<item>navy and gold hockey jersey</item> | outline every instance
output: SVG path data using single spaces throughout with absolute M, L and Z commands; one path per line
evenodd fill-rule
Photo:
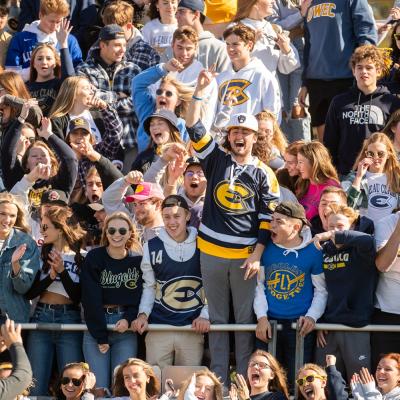
M 258 238 L 263 235 L 262 231 L 269 229 L 269 222 L 273 211 L 279 199 L 279 186 L 275 175 L 271 169 L 255 157 L 250 164 L 244 165 L 237 164 L 230 154 L 220 149 L 210 134 L 206 132 L 200 120 L 192 127 L 188 129 L 197 157 L 199 158 L 207 180 L 207 189 L 204 204 L 202 222 L 199 228 L 198 247 L 202 252 L 219 257 L 237 259 L 247 258 L 253 250 Z

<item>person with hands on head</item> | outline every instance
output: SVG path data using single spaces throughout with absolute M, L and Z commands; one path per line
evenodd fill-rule
M 241 324 L 252 323 L 252 307 L 258 269 L 249 264 L 245 264 L 248 255 L 252 253 L 259 240 L 266 235 L 269 228 L 273 210 L 279 199 L 279 186 L 273 171 L 256 157 L 252 155 L 253 147 L 257 139 L 258 125 L 256 118 L 252 114 L 241 113 L 232 115 L 229 123 L 226 127 L 228 133 L 224 139 L 224 149 L 220 148 L 214 139 L 205 129 L 200 119 L 202 92 L 212 80 L 214 72 L 205 70 L 200 73 L 197 84 L 186 121 L 195 155 L 199 158 L 207 183 L 202 220 L 199 229 L 198 241 L 202 278 L 208 304 L 211 323 L 229 323 L 229 306 L 232 296 L 235 322 Z M 228 386 L 229 334 L 220 332 L 210 332 L 209 338 L 211 357 L 211 368 Z M 253 349 L 253 336 L 249 333 L 235 332 L 235 341 L 238 373 L 245 374 L 249 357 Z M 232 193 L 238 194 L 233 199 Z
M 200 365 L 202 360 L 204 339 L 203 334 L 208 332 L 210 325 L 200 269 L 200 260 L 196 242 L 197 234 L 196 228 L 186 227 L 190 217 L 189 206 L 183 197 L 176 195 L 172 195 L 165 198 L 161 206 L 164 227 L 160 229 L 158 236 L 145 243 L 141 268 L 144 273 L 153 274 L 153 301 L 145 305 L 146 309 L 132 324 L 132 330 L 143 331 L 144 327 L 143 319 L 149 318 L 150 323 L 157 324 L 167 324 L 178 326 L 191 325 L 195 332 L 149 332 L 146 336 L 146 358 L 148 363 L 158 365 L 161 369 L 168 365 Z M 178 302 L 172 299 L 169 294 L 171 290 L 180 294 Z
M 273 319 L 283 326 L 277 337 L 277 357 L 288 372 L 288 381 L 293 383 L 295 374 L 296 331 L 291 328 L 292 322 L 297 322 L 301 334 L 304 338 L 304 358 L 307 362 L 312 360 L 315 343 L 315 336 L 312 332 L 318 319 L 323 315 L 327 300 L 327 295 L 325 279 L 322 267 L 322 255 L 311 241 L 311 233 L 304 209 L 300 204 L 291 202 L 281 202 L 273 211 L 270 232 L 270 238 L 265 241 L 259 243 L 259 249 L 265 248 L 261 256 L 261 271 L 258 277 L 258 282 L 254 302 L 254 311 L 258 319 L 256 334 L 258 339 L 265 342 L 270 338 L 270 328 L 269 319 Z M 253 262 L 260 261 L 260 254 L 248 258 Z M 290 285 L 286 285 L 288 281 L 294 282 Z
M 29 360 L 24 349 L 21 334 L 21 327 L 19 324 L 15 326 L 14 321 L 7 318 L 4 324 L 1 325 L 1 331 L 0 340 L 9 350 L 11 357 L 11 362 L 13 366 L 13 371 L 9 377 L 0 379 L 0 398 L 3 400 L 14 400 L 26 389 L 31 385 L 32 379 L 32 372 Z
M 27 299 L 34 299 L 39 297 L 31 322 L 38 323 L 81 323 L 80 307 L 81 293 L 80 275 L 83 262 L 86 252 L 82 249 L 85 233 L 75 221 L 72 212 L 68 207 L 56 205 L 47 208 L 41 217 L 41 224 L 40 228 L 43 239 L 41 253 L 42 265 L 30 289 L 26 294 Z M 61 332 L 55 335 L 49 331 L 31 331 L 27 343 L 28 353 L 32 366 L 35 381 L 35 385 L 32 389 L 33 395 L 44 395 L 48 392 L 54 355 L 56 355 L 59 370 L 67 363 L 83 360 L 82 349 L 82 332 Z
M 68 47 L 68 37 L 72 29 L 68 19 L 63 19 L 59 29 L 56 33 L 60 49 L 61 59 L 57 50 L 52 44 L 46 43 L 39 44 L 32 52 L 30 64 L 30 75 L 27 85 L 32 97 L 37 99 L 42 110 L 44 116 L 48 116 L 52 105 L 56 98 L 63 80 L 68 77 L 75 75 L 75 72 L 72 60 Z
M 108 215 L 117 211 L 124 212 L 128 215 L 131 215 L 142 230 L 140 237 L 143 243 L 158 235 L 160 228 L 163 224 L 161 213 L 161 203 L 164 198 L 163 190 L 159 184 L 147 182 L 143 182 L 143 174 L 139 171 L 132 171 L 123 177 L 118 179 L 113 183 L 104 191 L 102 200 L 105 210 Z M 132 185 L 136 186 L 133 194 L 126 195 L 128 188 Z M 132 203 L 133 213 L 127 206 Z
M 400 398 L 400 353 L 388 353 L 381 356 L 375 372 L 375 377 L 371 374 L 367 368 L 362 368 L 358 373 L 354 373 L 350 383 L 353 395 L 355 399 L 369 399 L 380 400 L 384 399 L 397 400 Z
M 374 236 L 354 230 L 360 214 L 346 205 L 331 204 L 326 214 L 328 230 L 314 236 L 313 241 L 317 248 L 323 252 L 323 267 L 328 294 L 327 305 L 324 313 L 320 320 L 323 323 L 342 324 L 353 327 L 362 327 L 370 324 L 374 309 L 375 291 L 378 280 L 378 275 L 375 264 L 376 253 Z M 321 364 L 325 358 L 326 354 L 334 353 L 338 359 L 338 369 L 350 380 L 353 373 L 363 367 L 371 367 L 370 332 L 360 332 L 318 331 L 317 336 L 316 362 Z
M 318 400 L 348 400 L 348 394 L 346 390 L 346 383 L 339 372 L 336 368 L 336 357 L 333 355 L 326 355 L 326 370 L 317 364 L 308 363 L 302 366 L 297 373 L 296 383 L 299 390 L 299 400 L 306 400 L 313 399 Z
M 143 273 L 140 267 L 142 250 L 136 228 L 127 214 L 123 212 L 118 212 L 108 215 L 104 223 L 101 241 L 101 246 L 88 252 L 81 272 L 82 296 L 82 302 L 85 320 L 89 331 L 84 333 L 83 348 L 85 359 L 92 367 L 99 387 L 104 388 L 110 388 L 115 367 L 123 362 L 127 357 L 136 355 L 137 349 L 137 338 L 135 333 L 128 331 L 130 325 L 137 315 L 142 313 L 143 304 L 147 304 L 154 298 L 153 291 L 154 278 L 151 274 Z M 108 333 L 107 324 L 115 324 L 114 330 Z
M 238 400 L 285 400 L 289 399 L 289 391 L 286 377 L 286 373 L 278 361 L 268 352 L 261 350 L 256 350 L 251 356 L 249 362 L 246 376 L 247 380 L 242 375 L 237 374 L 232 385 L 233 392 L 236 392 Z
M 0 257 L 0 276 L 2 289 L 0 293 L 0 309 L 3 314 L 6 313 L 15 321 L 24 323 L 29 322 L 30 304 L 25 294 L 30 288 L 40 267 L 39 252 L 35 242 L 29 234 L 30 230 L 27 222 L 25 209 L 21 201 L 15 196 L 9 193 L 0 193 L 0 243 L 2 250 Z

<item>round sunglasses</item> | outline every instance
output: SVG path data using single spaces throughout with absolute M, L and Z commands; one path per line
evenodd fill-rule
M 318 375 L 308 375 L 303 378 L 300 378 L 296 380 L 296 382 L 299 386 L 303 386 L 306 382 L 311 383 L 317 378 L 323 380 L 325 380 L 325 377 Z
M 117 233 L 117 232 L 121 235 L 123 236 L 127 234 L 128 230 L 128 229 L 122 227 L 117 229 L 118 228 L 110 227 L 107 230 L 108 234 L 113 235 Z

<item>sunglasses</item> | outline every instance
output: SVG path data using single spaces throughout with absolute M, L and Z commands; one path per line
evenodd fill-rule
M 370 151 L 366 151 L 365 154 L 367 158 L 373 158 L 377 157 L 377 158 L 381 159 L 385 157 L 387 153 L 384 151 L 379 151 L 375 153 L 376 152 Z
M 118 232 L 119 234 L 123 236 L 127 234 L 128 230 L 128 229 L 122 227 L 122 228 L 117 229 L 113 227 L 109 227 L 107 230 L 108 234 L 113 235 Z
M 395 34 L 393 35 L 395 39 L 396 40 L 400 40 L 400 34 Z
M 72 380 L 72 384 L 77 387 L 78 387 L 82 384 L 83 380 L 83 378 L 78 379 L 76 378 L 63 377 L 61 380 L 61 384 L 64 385 L 68 385 Z
M 250 368 L 257 367 L 257 366 L 261 369 L 271 368 L 269 364 L 264 362 L 250 361 L 248 365 Z
M 190 178 L 191 178 L 196 175 L 200 178 L 204 177 L 204 172 L 202 171 L 195 172 L 193 171 L 186 171 L 184 175 Z
M 317 378 L 322 380 L 326 380 L 324 379 L 326 378 L 319 375 L 307 375 L 306 377 L 297 379 L 296 382 L 299 386 L 303 386 L 306 382 L 311 383 Z
M 166 97 L 171 97 L 173 96 L 173 92 L 168 90 L 157 89 L 156 91 L 156 95 L 159 96 L 164 94 L 164 92 Z

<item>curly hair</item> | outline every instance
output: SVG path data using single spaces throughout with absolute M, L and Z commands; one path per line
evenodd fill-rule
M 55 228 L 61 231 L 62 237 L 69 247 L 75 254 L 74 260 L 79 271 L 84 259 L 81 253 L 86 232 L 81 227 L 74 217 L 72 210 L 68 207 L 58 205 L 54 205 L 47 208 L 46 209 L 42 217 L 48 218 Z M 54 245 L 51 243 L 42 245 L 41 257 L 43 262 L 43 266 L 42 268 L 44 272 L 48 272 L 50 268 L 48 261 L 49 261 L 49 255 Z
M 124 383 L 123 371 L 126 367 L 133 366 L 138 366 L 142 368 L 148 379 L 148 383 L 146 385 L 146 398 L 149 399 L 160 394 L 160 383 L 154 372 L 154 371 L 151 365 L 139 359 L 135 358 L 129 358 L 119 366 L 116 372 L 113 386 L 112 391 L 114 397 L 120 397 L 129 396 L 129 393 Z
M 368 45 L 363 45 L 355 49 L 350 59 L 350 66 L 353 70 L 359 62 L 367 60 L 371 60 L 371 61 L 379 71 L 379 77 L 386 75 L 389 71 L 391 61 L 389 53 L 383 49 L 378 48 L 374 45 L 366 44 Z

